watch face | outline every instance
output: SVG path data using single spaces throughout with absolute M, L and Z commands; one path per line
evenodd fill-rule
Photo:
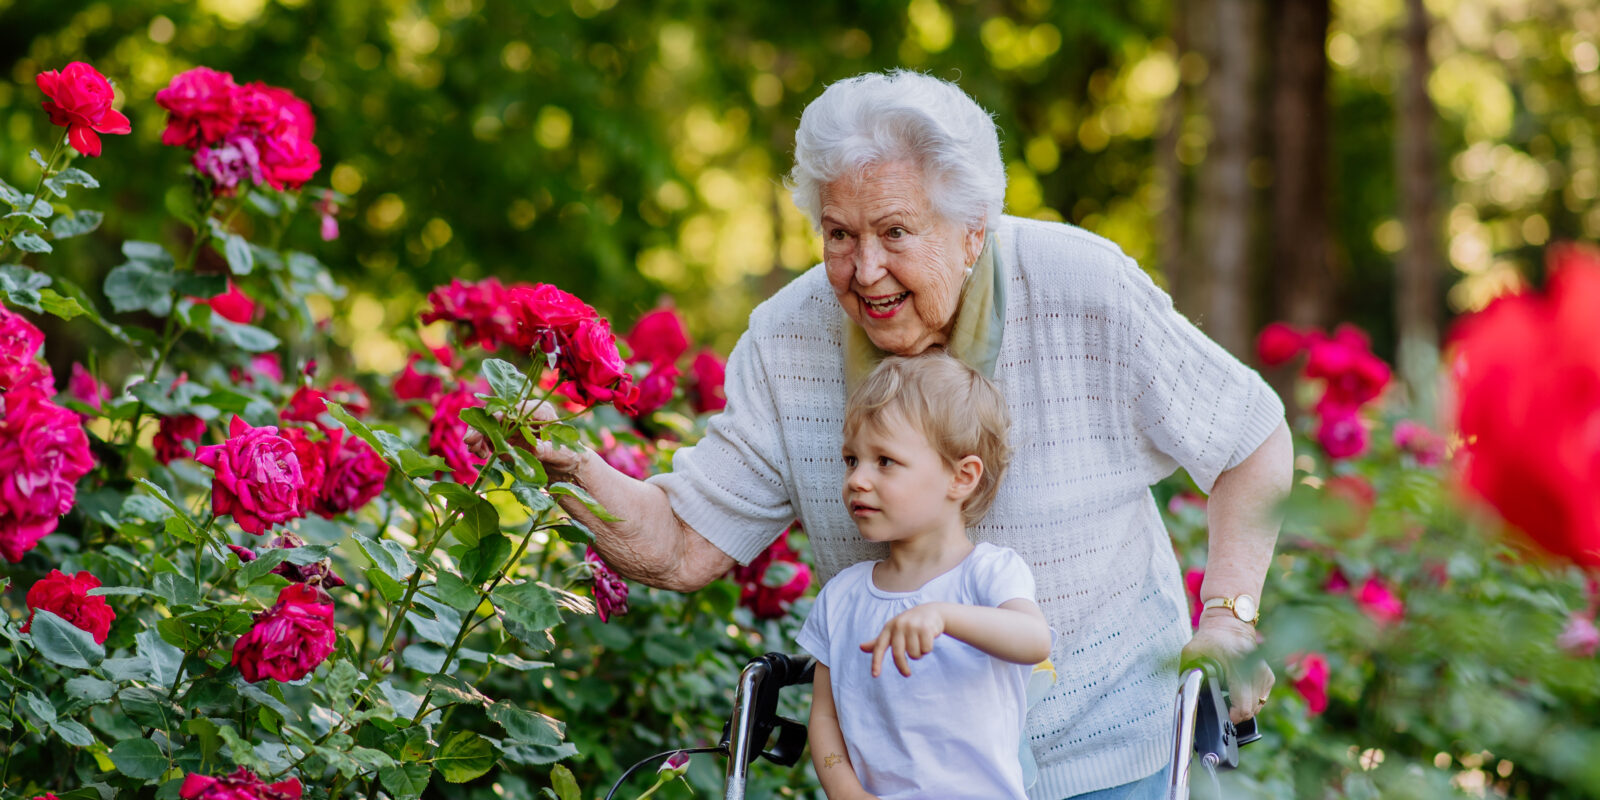
M 1249 594 L 1242 594 L 1234 598 L 1234 607 L 1235 615 L 1240 619 L 1247 622 L 1255 619 L 1258 610 L 1256 602 Z

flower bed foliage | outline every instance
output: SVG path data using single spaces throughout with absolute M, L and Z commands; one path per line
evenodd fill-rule
M 715 743 L 740 665 L 766 649 L 789 650 L 810 582 L 803 532 L 789 532 L 756 562 L 688 596 L 631 586 L 613 574 L 555 500 L 592 503 L 578 486 L 553 481 L 510 438 L 589 444 L 620 470 L 641 477 L 661 470 L 722 403 L 720 358 L 694 347 L 680 320 L 667 308 L 644 315 L 618 343 L 601 314 L 555 286 L 456 281 L 435 290 L 419 314 L 410 361 L 398 375 L 335 375 L 317 365 L 339 363 L 304 298 L 343 294 L 314 255 L 284 246 L 291 225 L 337 237 L 338 194 L 312 186 L 319 162 L 312 109 L 289 92 L 201 68 L 181 75 L 152 99 L 170 113 L 165 142 L 191 150 L 189 205 L 175 212 L 188 234 L 171 242 L 124 242 L 121 263 L 94 292 L 51 275 L 51 241 L 95 231 L 94 177 L 70 159 L 115 150 L 98 136 L 128 132 L 104 77 L 83 63 L 38 77 L 60 139 L 27 193 L 0 181 L 0 385 L 0 554 L 8 560 L 0 671 L 0 786 L 7 797 L 599 797 L 629 764 L 650 753 Z M 1592 376 L 1600 261 L 1566 250 L 1551 294 L 1496 307 L 1461 334 L 1464 442 L 1411 419 L 1360 331 L 1269 328 L 1260 341 L 1263 362 L 1283 365 L 1306 353 L 1302 390 L 1317 419 L 1297 422 L 1297 481 L 1266 594 L 1263 647 L 1281 678 L 1241 772 L 1224 776 L 1228 797 L 1600 796 L 1600 674 L 1596 581 L 1576 567 L 1543 561 L 1479 506 L 1458 502 L 1457 473 L 1549 550 L 1593 566 L 1593 520 L 1593 447 L 1561 450 L 1583 427 L 1599 386 L 1560 376 Z M 1205 502 L 1177 478 L 1157 488 L 1192 587 L 1204 566 Z M 118 348 L 72 368 L 64 390 L 43 360 L 45 318 L 99 328 Z M 654 797 L 718 794 L 721 763 L 700 757 L 659 772 Z M 804 768 L 756 770 L 749 796 L 821 796 Z M 1566 390 L 1562 413 L 1536 419 L 1483 398 L 1526 404 Z M 1556 468 L 1495 470 L 1529 441 L 1554 448 L 1533 462 Z M 548 399 L 564 410 L 560 422 L 537 424 L 521 410 L 528 399 Z M 485 461 L 464 444 L 469 429 L 480 431 L 498 456 Z M 786 712 L 803 719 L 805 695 L 793 692 Z

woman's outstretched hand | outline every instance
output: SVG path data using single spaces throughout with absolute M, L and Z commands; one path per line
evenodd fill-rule
M 1256 632 L 1254 627 L 1236 618 L 1227 609 L 1208 609 L 1201 615 L 1199 627 L 1182 653 L 1184 663 L 1200 658 L 1209 658 L 1221 665 L 1230 695 L 1230 719 L 1236 724 L 1257 715 L 1267 702 L 1275 682 L 1274 672 L 1256 653 Z

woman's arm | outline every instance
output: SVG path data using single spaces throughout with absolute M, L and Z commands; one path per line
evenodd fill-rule
M 1208 501 L 1209 541 L 1205 576 L 1200 593 L 1201 600 L 1249 594 L 1259 602 L 1282 520 L 1281 506 L 1291 487 L 1293 471 L 1293 448 L 1288 426 L 1282 423 L 1247 459 L 1218 476 Z M 1248 656 L 1256 647 L 1256 630 L 1224 607 L 1204 610 L 1198 628 L 1183 657 L 1208 656 L 1223 664 L 1232 696 L 1232 718 L 1236 722 L 1254 715 L 1269 694 L 1275 679 L 1264 663 L 1251 664 Z
M 816 663 L 814 671 L 813 695 L 808 730 L 812 758 L 815 771 L 829 800 L 877 800 L 865 791 L 855 773 L 846 748 L 832 694 L 829 670 L 824 664 Z
M 909 677 L 911 673 L 907 659 L 919 659 L 933 650 L 935 640 L 941 635 L 948 635 L 999 659 L 1020 664 L 1035 664 L 1049 658 L 1051 639 L 1049 627 L 1040 609 L 1030 600 L 1015 598 L 995 607 L 974 606 L 955 603 L 930 603 L 918 606 L 896 616 L 887 623 L 876 639 L 860 644 L 861 651 L 872 653 L 871 675 L 879 677 L 885 652 L 891 653 L 895 664 L 902 675 Z

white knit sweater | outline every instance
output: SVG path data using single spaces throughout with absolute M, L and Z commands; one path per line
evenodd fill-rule
M 974 528 L 977 539 L 1017 550 L 1034 570 L 1040 606 L 1059 635 L 1051 656 L 1059 677 L 1054 689 L 1029 715 L 1027 732 L 1042 771 L 1031 797 L 1052 800 L 1137 780 L 1156 772 L 1170 756 L 1177 657 L 1191 633 L 1178 566 L 1149 487 L 1181 466 L 1208 492 L 1219 474 L 1247 458 L 1284 418 L 1284 406 L 1264 381 L 1176 312 L 1169 298 L 1114 243 L 1069 225 L 1004 217 L 996 227 L 1000 264 L 1008 282 L 1003 339 L 995 375 L 1011 406 L 1013 458 L 989 515 Z M 677 452 L 672 472 L 652 479 L 666 490 L 677 515 L 742 564 L 752 560 L 796 517 L 806 528 L 822 581 L 857 561 L 882 558 L 887 552 L 861 540 L 842 502 L 843 314 L 819 265 L 805 273 L 757 308 L 727 364 L 727 409 L 712 420 L 701 443 Z

